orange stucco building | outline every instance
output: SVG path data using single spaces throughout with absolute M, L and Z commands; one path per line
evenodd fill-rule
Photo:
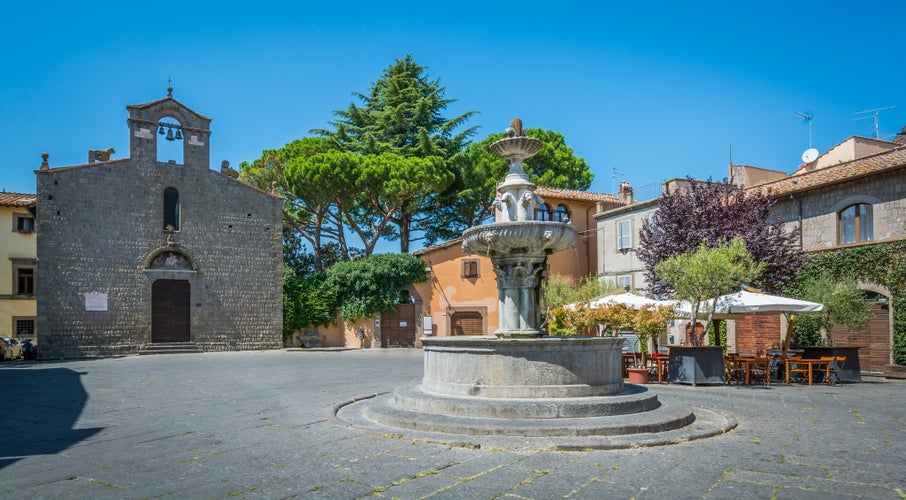
M 416 337 L 423 335 L 472 335 L 493 333 L 498 327 L 498 296 L 496 278 L 489 257 L 463 254 L 461 237 L 413 252 L 423 258 L 430 270 L 428 280 L 414 286 L 416 309 L 420 311 Z M 535 220 L 553 220 L 571 223 L 576 230 L 576 246 L 549 256 L 546 276 L 558 275 L 571 280 L 596 275 L 598 256 L 595 213 L 620 206 L 618 199 L 612 195 L 573 190 L 538 187 L 535 193 L 544 199 L 544 204 L 537 208 Z

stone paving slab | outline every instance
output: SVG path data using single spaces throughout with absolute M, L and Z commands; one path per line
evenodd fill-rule
M 838 386 L 775 385 L 770 387 L 649 385 L 660 398 L 731 415 L 739 421 L 737 428 L 719 436 L 666 446 L 592 451 L 506 450 L 501 448 L 463 448 L 341 426 L 330 421 L 331 409 L 344 402 L 418 382 L 422 374 L 422 351 L 406 349 L 368 349 L 344 351 L 282 351 L 169 355 L 65 361 L 0 363 L 0 381 L 5 397 L 0 414 L 6 426 L 0 445 L 0 496 L 8 498 L 434 498 L 747 498 L 906 498 L 906 381 L 876 381 Z

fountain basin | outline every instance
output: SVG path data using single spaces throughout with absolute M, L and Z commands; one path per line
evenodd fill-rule
M 602 396 L 621 393 L 623 389 L 621 354 L 623 339 L 610 337 L 573 337 L 501 338 L 482 336 L 423 338 L 424 358 L 424 374 L 421 386 L 425 392 L 441 395 L 486 398 L 570 398 Z
M 566 223 L 549 221 L 511 221 L 483 225 L 470 228 L 463 232 L 463 251 L 469 254 L 485 255 L 490 257 L 520 254 L 545 256 L 548 254 L 571 248 L 575 245 L 575 230 L 572 225 Z
M 542 141 L 534 138 L 523 136 L 517 137 L 508 137 L 497 141 L 488 146 L 488 150 L 497 156 L 504 159 L 521 161 L 531 157 L 538 153 L 543 145 Z

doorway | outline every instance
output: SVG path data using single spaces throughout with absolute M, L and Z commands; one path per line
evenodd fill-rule
M 415 311 L 415 304 L 400 304 L 394 311 L 386 311 L 381 314 L 381 347 L 414 347 L 416 338 Z
M 191 337 L 190 332 L 190 286 L 188 281 L 182 280 L 157 280 L 152 285 L 152 315 L 151 322 L 152 332 L 151 343 L 174 342 L 189 342 Z

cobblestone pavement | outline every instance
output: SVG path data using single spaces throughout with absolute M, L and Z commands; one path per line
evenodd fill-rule
M 459 448 L 408 440 L 397 435 L 376 435 L 332 423 L 328 417 L 334 405 L 421 379 L 421 350 L 372 350 L 339 352 L 250 352 L 152 356 L 48 362 L 7 362 L 0 364 L 3 430 L 0 439 L 0 496 L 15 498 L 363 498 L 671 498 L 906 498 L 906 383 L 880 381 L 840 386 L 704 387 L 657 385 L 659 396 L 730 413 L 738 419 L 739 427 L 721 436 L 668 446 L 605 451 L 567 452 Z

